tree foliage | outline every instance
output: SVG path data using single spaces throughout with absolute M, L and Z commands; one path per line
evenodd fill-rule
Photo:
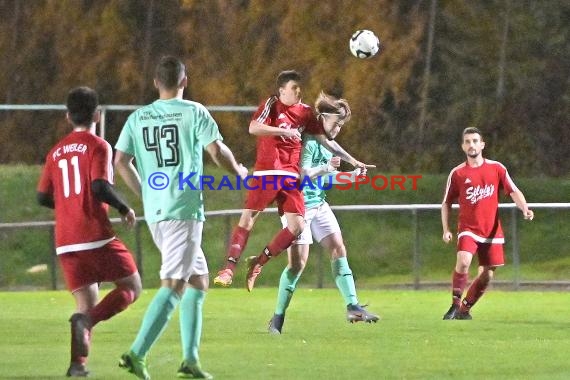
M 304 101 L 311 104 L 322 89 L 349 100 L 355 116 L 338 141 L 361 160 L 377 163 L 381 170 L 446 172 L 463 157 L 458 145 L 462 128 L 477 125 L 486 133 L 488 156 L 503 161 L 519 173 L 564 176 L 570 171 L 568 140 L 570 50 L 567 21 L 570 17 L 570 5 L 564 1 L 494 0 L 477 2 L 438 0 L 434 19 L 429 18 L 430 1 L 404 2 L 389 0 L 270 1 L 264 0 L 46 0 L 30 2 L 0 0 L 0 15 L 5 22 L 0 24 L 0 102 L 10 104 L 62 104 L 71 86 L 88 85 L 99 91 L 103 104 L 145 104 L 157 97 L 151 81 L 155 61 L 164 54 L 175 54 L 188 64 L 189 86 L 185 96 L 208 105 L 254 105 L 274 91 L 277 72 L 293 67 L 304 75 Z M 1 111 L 0 116 L 0 162 L 40 163 L 50 145 L 68 129 L 60 112 L 25 112 Z M 255 143 L 247 133 L 249 113 L 215 113 L 228 145 L 240 148 L 238 157 L 250 166 L 253 162 Z M 348 38 L 357 29 L 371 29 L 379 35 L 385 48 L 382 54 L 369 60 L 354 59 L 348 51 Z M 108 113 L 107 138 L 114 144 L 127 113 Z M 433 48 L 428 66 L 426 52 L 430 25 L 433 29 Z

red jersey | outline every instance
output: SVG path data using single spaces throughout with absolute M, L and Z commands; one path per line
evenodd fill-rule
M 481 167 L 471 167 L 465 162 L 459 165 L 452 170 L 448 178 L 444 198 L 445 203 L 450 204 L 457 200 L 459 204 L 458 233 L 458 238 L 465 235 L 470 236 L 477 241 L 483 243 L 504 243 L 504 237 L 499 218 L 498 206 L 499 202 L 499 193 L 501 189 L 508 195 L 518 189 L 510 177 L 505 166 L 496 161 L 485 159 Z
M 57 254 L 87 250 L 101 247 L 113 239 L 114 235 L 108 216 L 108 205 L 96 199 L 91 190 L 91 182 L 97 179 L 104 179 L 113 184 L 112 151 L 111 146 L 103 139 L 87 131 L 74 131 L 63 138 L 48 153 L 37 190 L 43 193 L 51 194 L 54 200 L 56 225 L 55 230 L 55 241 Z
M 256 161 L 253 174 L 257 176 L 270 175 L 292 175 L 298 177 L 300 170 L 300 157 L 303 143 L 298 139 L 286 138 L 279 136 L 257 136 Z M 299 129 L 300 133 L 319 134 L 324 133 L 322 125 L 313 112 L 310 106 L 300 102 L 289 106 L 285 105 L 276 96 L 272 96 L 259 106 L 252 119 L 262 124 L 285 129 Z

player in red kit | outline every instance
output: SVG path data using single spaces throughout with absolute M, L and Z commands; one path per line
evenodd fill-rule
M 214 285 L 229 286 L 232 282 L 235 268 L 246 246 L 249 235 L 259 214 L 272 203 L 276 202 L 280 216 L 284 214 L 288 225 L 277 233 L 259 256 L 251 258 L 248 264 L 246 287 L 251 291 L 263 265 L 272 257 L 287 249 L 304 228 L 304 202 L 302 192 L 295 183 L 300 176 L 300 159 L 302 147 L 301 133 L 314 134 L 320 143 L 337 156 L 357 167 L 367 166 L 356 160 L 334 141 L 328 139 L 322 125 L 322 121 L 318 119 L 310 106 L 301 102 L 301 75 L 293 70 L 280 72 L 277 78 L 278 95 L 271 96 L 261 104 L 253 116 L 249 126 L 249 133 L 257 136 L 257 152 L 254 170 L 254 180 L 250 182 L 244 209 L 239 221 L 232 234 L 224 268 L 220 270 L 214 280 Z
M 501 163 L 483 158 L 482 153 L 485 146 L 481 132 L 476 128 L 466 128 L 462 135 L 462 148 L 468 160 L 454 168 L 448 178 L 441 213 L 444 242 L 449 243 L 454 237 L 449 227 L 449 217 L 452 204 L 455 200 L 459 203 L 457 259 L 452 278 L 452 305 L 442 319 L 447 320 L 456 319 L 467 320 L 472 319 L 470 310 L 485 292 L 498 266 L 504 265 L 504 255 L 503 251 L 504 237 L 499 218 L 499 194 L 501 190 L 511 198 L 522 212 L 525 220 L 532 220 L 534 216 L 533 211 L 529 209 L 523 193 L 518 189 Z M 468 279 L 469 268 L 474 255 L 478 256 L 479 268 L 478 275 L 467 290 L 466 296 L 462 299 Z
M 118 210 L 127 226 L 132 227 L 136 220 L 134 211 L 118 196 L 113 187 L 112 150 L 108 143 L 94 134 L 96 124 L 100 118 L 97 92 L 87 87 L 79 87 L 70 91 L 67 98 L 67 119 L 73 127 L 73 131 L 58 142 L 47 155 L 37 190 L 38 201 L 41 205 L 55 209 L 55 237 L 56 251 L 68 289 L 72 292 L 76 303 L 76 311 L 71 317 L 71 362 L 66 376 L 77 377 L 88 376 L 86 364 L 90 346 L 92 328 L 99 322 L 107 319 L 124 310 L 137 299 L 141 291 L 141 280 L 131 253 L 115 235 L 108 217 L 108 204 Z M 98 303 L 99 287 L 100 282 L 112 282 L 117 286 Z

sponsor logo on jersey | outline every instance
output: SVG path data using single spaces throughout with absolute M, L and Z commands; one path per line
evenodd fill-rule
M 470 204 L 475 204 L 479 201 L 486 198 L 490 197 L 494 194 L 495 190 L 495 186 L 491 184 L 492 185 L 487 185 L 483 186 L 479 185 L 469 187 L 466 191 L 466 199 L 472 203 Z

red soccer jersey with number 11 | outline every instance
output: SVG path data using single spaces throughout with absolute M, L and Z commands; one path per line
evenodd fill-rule
M 98 179 L 103 179 L 113 183 L 112 155 L 111 146 L 103 139 L 94 135 L 87 131 L 74 131 L 66 136 L 53 147 L 46 157 L 46 161 L 37 190 L 44 193 L 52 194 L 55 205 L 55 218 L 56 222 L 55 235 L 56 252 L 59 254 L 98 248 L 104 245 L 115 237 L 108 216 L 108 205 L 97 200 L 91 190 L 91 181 Z
M 499 202 L 499 193 L 502 188 L 507 195 L 518 190 L 508 173 L 506 168 L 499 162 L 486 159 L 480 167 L 471 167 L 465 163 L 460 164 L 452 170 L 448 178 L 443 202 L 450 204 L 458 200 L 459 206 L 458 231 L 458 237 L 467 235 L 482 243 L 504 243 L 504 237 L 499 218 L 498 206 Z

